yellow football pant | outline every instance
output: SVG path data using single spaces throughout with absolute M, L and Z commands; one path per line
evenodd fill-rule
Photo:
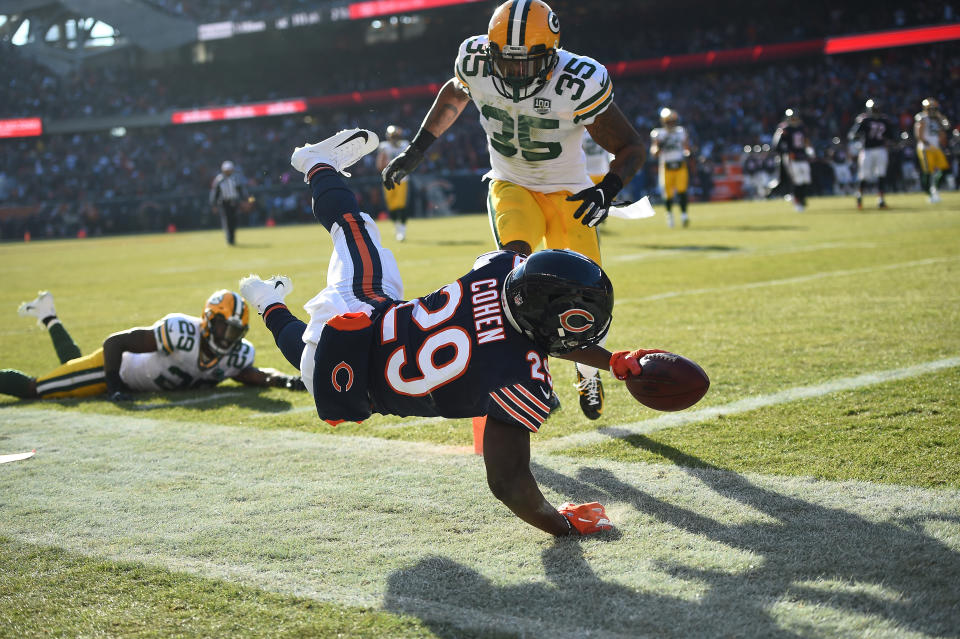
M 70 360 L 46 375 L 36 378 L 37 394 L 42 398 L 88 397 L 105 393 L 107 388 L 103 367 L 104 361 L 102 348 L 90 354 Z
M 689 180 L 688 166 L 684 163 L 677 169 L 669 169 L 665 167 L 661 167 L 660 176 L 660 183 L 663 189 L 663 194 L 665 198 L 672 198 L 675 193 L 684 193 L 688 190 Z
M 918 150 L 918 158 L 920 162 L 923 173 L 932 173 L 938 170 L 945 171 L 949 170 L 949 166 L 945 156 L 941 149 L 934 147 L 928 147 L 922 151 Z
M 565 200 L 572 192 L 539 193 L 506 181 L 492 180 L 489 187 L 487 206 L 495 241 L 501 247 L 512 241 L 525 241 L 534 251 L 543 240 L 547 248 L 558 249 L 572 249 L 601 264 L 598 230 L 583 225 L 580 220 L 572 218 L 581 201 L 569 202 Z
M 395 184 L 394 188 L 390 190 L 383 189 L 384 196 L 386 207 L 388 211 L 393 211 L 405 208 L 407 206 L 408 194 L 408 188 L 409 184 L 406 180 Z

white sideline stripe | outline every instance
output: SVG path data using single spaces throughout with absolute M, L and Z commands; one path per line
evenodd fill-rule
M 678 291 L 674 291 L 642 297 L 618 299 L 617 304 L 633 303 L 658 300 L 693 295 L 709 294 L 737 290 L 748 290 L 776 286 L 809 282 L 832 277 L 838 277 L 880 272 L 947 262 L 959 260 L 960 257 L 947 257 L 943 258 L 929 258 L 921 260 L 863 268 L 820 272 L 802 276 L 726 286 Z
M 843 391 L 851 390 L 896 380 L 909 378 L 960 366 L 960 357 L 953 357 L 902 368 L 874 372 L 847 378 L 842 378 L 819 384 L 792 388 L 772 394 L 750 397 L 721 406 L 709 407 L 690 412 L 666 413 L 654 418 L 622 425 L 602 428 L 586 433 L 580 433 L 538 443 L 536 448 L 540 451 L 550 451 L 577 446 L 596 444 L 607 441 L 705 421 L 721 416 L 732 415 L 804 399 L 809 399 Z

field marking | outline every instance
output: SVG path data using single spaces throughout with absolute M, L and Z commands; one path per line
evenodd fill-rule
M 0 472 L 4 517 L 0 518 L 0 537 L 69 550 L 84 556 L 130 561 L 343 605 L 367 606 L 473 629 L 562 637 L 695 636 L 738 634 L 749 628 L 755 636 L 787 635 L 790 624 L 812 622 L 827 635 L 901 637 L 908 633 L 935 635 L 960 625 L 960 605 L 942 584 L 960 582 L 960 489 L 936 490 L 853 481 L 838 482 L 552 455 L 535 461 L 534 471 L 548 499 L 601 500 L 620 530 L 619 538 L 558 542 L 520 523 L 486 491 L 482 460 L 468 453 L 453 455 L 431 444 L 342 437 L 291 430 L 263 431 L 252 427 L 202 425 L 127 416 L 108 416 L 13 408 L 4 427 L 5 444 L 23 450 L 30 441 L 39 451 L 33 459 Z
M 167 402 L 159 402 L 143 404 L 134 404 L 130 406 L 130 410 L 150 410 L 169 407 L 173 407 L 193 405 L 207 403 L 227 398 L 242 396 L 244 393 L 240 391 L 224 391 L 182 400 L 174 400 Z
M 960 257 L 945 257 L 943 258 L 929 258 L 900 263 L 854 269 L 846 269 L 813 273 L 809 275 L 716 287 L 675 291 L 640 297 L 617 299 L 616 304 L 635 303 L 695 295 L 711 294 L 739 290 L 747 290 L 809 282 L 834 277 L 866 274 L 934 264 L 960 260 Z
M 536 444 L 536 450 L 554 451 L 565 448 L 601 443 L 614 439 L 649 433 L 660 430 L 688 425 L 713 419 L 717 417 L 737 414 L 804 399 L 810 399 L 838 392 L 846 391 L 896 380 L 905 379 L 960 366 L 960 357 L 952 357 L 901 368 L 878 371 L 847 378 L 841 378 L 818 384 L 791 388 L 771 394 L 749 397 L 721 406 L 707 407 L 687 412 L 663 413 L 654 418 L 616 426 L 600 428 L 596 430 L 543 441 Z

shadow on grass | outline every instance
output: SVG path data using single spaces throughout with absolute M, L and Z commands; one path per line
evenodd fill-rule
M 0 403 L 0 408 L 29 406 L 38 407 L 53 405 L 69 408 L 100 402 L 131 412 L 139 412 L 169 409 L 185 409 L 203 412 L 232 406 L 259 412 L 274 413 L 282 413 L 291 409 L 293 405 L 290 401 L 267 396 L 271 389 L 258 387 L 226 386 L 200 390 L 174 391 L 163 393 L 133 393 L 133 401 L 112 403 L 103 395 L 84 398 L 24 399 Z
M 647 569 L 657 581 L 685 581 L 698 597 L 675 597 L 605 581 L 593 572 L 577 540 L 558 540 L 542 554 L 544 582 L 499 586 L 467 566 L 445 557 L 429 557 L 388 577 L 387 609 L 419 617 L 441 637 L 463 636 L 451 626 L 478 628 L 489 635 L 583 636 L 586 631 L 631 636 L 741 636 L 790 637 L 807 635 L 811 619 L 823 616 L 815 607 L 871 618 L 869 626 L 941 636 L 957 636 L 960 625 L 960 553 L 923 531 L 926 521 L 960 522 L 960 517 L 937 515 L 876 523 L 841 508 L 826 506 L 757 486 L 739 474 L 716 467 L 682 451 L 638 435 L 630 443 L 657 453 L 677 464 L 704 489 L 763 513 L 765 519 L 729 524 L 655 496 L 625 482 L 607 469 L 584 467 L 573 478 L 541 466 L 533 467 L 537 480 L 574 501 L 626 502 L 639 512 L 709 542 L 758 557 L 749 568 L 739 571 L 713 569 L 679 561 L 652 561 Z M 782 626 L 772 607 L 786 600 L 809 612 L 794 620 L 796 632 Z M 621 530 L 624 535 L 645 535 L 644 531 Z M 858 634 L 854 626 L 840 632 Z
M 740 247 L 725 245 L 680 245 L 658 244 L 627 244 L 626 248 L 643 250 L 660 251 L 707 252 L 711 251 L 722 252 L 734 252 L 742 250 Z

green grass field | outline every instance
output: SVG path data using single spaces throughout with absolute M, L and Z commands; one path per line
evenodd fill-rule
M 554 502 L 599 500 L 605 504 L 618 530 L 581 541 L 555 540 L 517 520 L 487 492 L 481 459 L 472 454 L 470 421 L 382 417 L 332 429 L 317 420 L 308 395 L 247 388 L 228 382 L 211 391 L 147 396 L 126 407 L 99 400 L 30 402 L 0 397 L 0 454 L 38 450 L 32 459 L 0 465 L 0 637 L 48 636 L 411 637 L 920 637 L 960 635 L 960 195 L 950 192 L 934 207 L 917 195 L 891 195 L 889 211 L 855 210 L 849 198 L 818 199 L 801 215 L 781 201 L 693 205 L 691 228 L 668 230 L 662 219 L 607 222 L 601 245 L 617 298 L 609 348 L 661 347 L 692 357 L 711 375 L 711 389 L 699 405 L 678 414 L 659 414 L 634 402 L 622 385 L 606 377 L 607 408 L 601 421 L 587 422 L 578 410 L 572 364 L 555 360 L 551 371 L 564 408 L 533 439 L 533 466 L 546 495 Z M 58 364 L 46 332 L 15 312 L 41 288 L 53 291 L 59 315 L 85 353 L 114 331 L 150 324 L 170 311 L 199 314 L 206 296 L 249 273 L 290 275 L 295 287 L 287 303 L 298 308 L 323 286 L 331 244 L 320 226 L 240 229 L 237 248 L 227 249 L 219 231 L 0 245 L 1 366 L 41 375 Z M 491 243 L 487 218 L 478 215 L 413 221 L 403 245 L 382 234 L 399 261 L 409 297 L 426 293 L 462 274 Z M 292 372 L 258 318 L 248 336 L 257 348 L 256 364 Z

